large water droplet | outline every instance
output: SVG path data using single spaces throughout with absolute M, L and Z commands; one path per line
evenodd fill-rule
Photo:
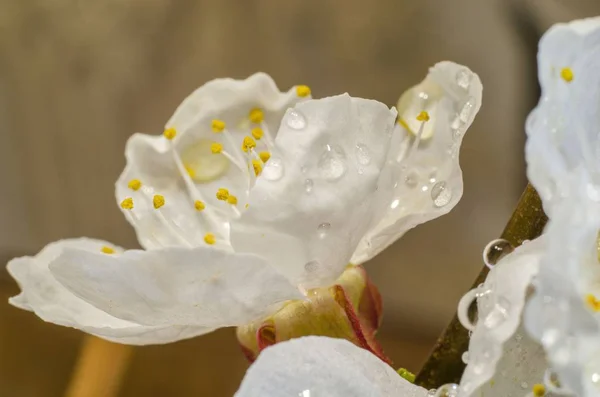
M 458 86 L 465 90 L 467 90 L 469 87 L 471 80 L 471 73 L 465 69 L 462 69 L 457 72 L 456 77 L 456 82 Z
M 327 145 L 319 160 L 318 165 L 322 176 L 329 181 L 335 181 L 341 178 L 345 174 L 347 169 L 345 152 L 339 145 Z
M 300 111 L 295 109 L 292 109 L 288 111 L 286 118 L 286 124 L 291 128 L 296 130 L 300 130 L 305 128 L 307 123 L 304 115 Z
M 322 239 L 326 238 L 331 227 L 331 224 L 329 223 L 321 223 L 317 228 L 318 235 L 320 239 Z
M 281 159 L 276 157 L 271 157 L 265 166 L 262 172 L 261 176 L 266 179 L 272 181 L 280 180 L 283 175 L 284 171 L 283 163 Z
M 438 397 L 457 397 L 459 394 L 459 386 L 456 384 L 452 383 L 450 384 L 446 384 L 438 388 L 436 393 L 435 396 Z
M 466 350 L 462 355 L 461 358 L 463 362 L 463 363 L 468 364 L 469 360 L 469 354 Z
M 305 189 L 306 193 L 310 194 L 311 193 L 313 189 L 314 183 L 312 179 L 306 179 L 304 182 Z
M 415 171 L 410 171 L 405 177 L 405 184 L 409 187 L 413 188 L 417 186 L 419 182 L 419 174 Z
M 370 164 L 371 160 L 371 155 L 370 151 L 366 145 L 360 143 L 356 145 L 356 156 L 358 163 L 362 165 L 366 165 Z
M 442 207 L 448 204 L 452 198 L 452 192 L 450 188 L 446 184 L 443 180 L 435 184 L 431 189 L 431 198 L 433 202 L 436 207 Z
M 502 258 L 506 255 L 514 251 L 514 247 L 512 246 L 510 242 L 504 239 L 496 239 L 487 244 L 483 251 L 483 260 L 485 265 L 490 269 L 494 267 L 498 262 Z
M 305 271 L 308 273 L 313 273 L 317 271 L 320 265 L 318 261 L 314 260 L 307 262 L 304 266 Z
M 473 99 L 469 99 L 463 106 L 459 114 L 459 119 L 460 117 L 461 122 L 466 123 L 468 122 L 474 107 Z

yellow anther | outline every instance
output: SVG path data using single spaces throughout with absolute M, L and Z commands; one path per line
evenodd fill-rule
M 246 210 L 249 206 L 248 202 L 246 205 L 245 203 L 245 205 Z
M 226 201 L 229 196 L 229 192 L 227 189 L 223 188 L 219 188 L 216 194 L 217 199 L 219 200 Z
M 426 122 L 430 120 L 430 117 L 427 111 L 421 111 L 416 118 L 417 120 L 422 122 Z
M 310 95 L 311 93 L 311 88 L 305 85 L 299 85 L 297 86 L 296 87 L 296 92 L 299 97 L 306 97 Z
M 154 195 L 153 200 L 153 205 L 155 209 L 158 209 L 165 205 L 165 200 L 164 196 L 160 195 Z
M 221 133 L 225 128 L 226 125 L 224 121 L 216 119 L 212 121 L 211 127 L 214 133 Z
M 545 395 L 546 391 L 545 386 L 542 384 L 535 384 L 532 389 L 533 395 L 536 397 L 541 397 Z
M 257 140 L 260 140 L 262 137 L 264 133 L 262 129 L 258 127 L 254 128 L 251 131 L 252 136 Z
M 256 141 L 251 137 L 247 136 L 243 138 L 242 149 L 244 152 L 248 152 L 250 150 L 255 148 L 256 146 Z
M 206 233 L 204 237 L 204 241 L 208 244 L 211 245 L 215 244 L 216 240 L 214 234 L 210 233 Z
M 252 160 L 252 165 L 256 176 L 260 175 L 262 171 L 262 162 L 256 159 Z
M 197 200 L 194 202 L 194 206 L 197 211 L 201 211 L 205 209 L 205 205 L 204 202 L 200 201 L 201 200 Z
M 265 163 L 269 160 L 271 156 L 269 152 L 265 151 L 261 152 L 259 154 L 260 159 Z
M 184 167 L 186 171 L 191 178 L 194 178 L 196 174 L 195 170 L 191 167 L 187 165 L 184 165 Z
M 100 251 L 106 254 L 112 254 L 116 251 L 114 249 L 108 246 L 103 246 Z
M 592 294 L 587 294 L 585 298 L 585 300 L 588 305 L 593 311 L 598 312 L 600 311 L 600 300 L 599 300 Z
M 264 119 L 264 113 L 261 109 L 257 108 L 255 108 L 250 111 L 249 116 L 250 121 L 257 124 L 262 122 Z
M 403 378 L 408 381 L 412 383 L 414 383 L 415 379 L 415 375 L 409 371 L 404 368 L 401 368 L 397 370 L 397 373 Z
M 176 129 L 171 127 L 164 130 L 163 134 L 166 139 L 171 140 L 175 138 L 177 134 L 177 133 Z
M 142 185 L 141 181 L 137 179 L 132 179 L 128 184 L 128 188 L 134 191 L 136 191 L 140 189 Z
M 125 198 L 120 204 L 121 208 L 128 210 L 130 210 L 134 208 L 133 198 Z
M 226 201 L 228 201 L 226 202 L 233 205 L 237 205 L 238 201 L 237 197 L 233 195 L 229 195 Z
M 215 142 L 211 144 L 211 152 L 215 154 L 221 153 L 223 149 L 223 147 L 221 143 Z
M 564 67 L 566 68 L 561 69 L 560 74 L 561 78 L 565 81 L 569 83 L 570 82 L 574 79 L 574 75 L 572 69 L 568 67 Z

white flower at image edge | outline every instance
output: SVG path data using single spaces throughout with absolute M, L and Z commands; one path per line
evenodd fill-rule
M 463 136 L 481 105 L 481 84 L 477 76 L 464 67 L 445 61 L 433 67 L 425 80 L 402 97 L 399 124 L 395 123 L 397 112 L 378 102 L 342 95 L 316 100 L 310 99 L 310 88 L 301 85 L 281 94 L 269 76 L 258 73 L 245 80 L 219 79 L 207 83 L 185 99 L 167 124 L 163 136 L 135 134 L 126 145 L 127 166 L 116 185 L 117 200 L 145 250 L 124 251 L 107 242 L 92 240 L 68 240 L 51 244 L 52 252 L 12 260 L 8 267 L 23 292 L 10 301 L 19 307 L 33 311 L 45 320 L 71 326 L 111 340 L 136 344 L 163 343 L 207 333 L 216 328 L 246 324 L 276 312 L 287 300 L 304 299 L 305 290 L 333 284 L 351 260 L 356 265 L 368 260 L 416 225 L 448 212 L 462 196 L 462 177 L 457 155 Z

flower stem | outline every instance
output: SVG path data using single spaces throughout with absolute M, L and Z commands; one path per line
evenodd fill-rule
M 86 336 L 82 344 L 81 350 L 73 373 L 64 397 L 114 397 L 119 395 L 119 389 L 121 385 L 128 367 L 133 351 L 133 346 L 115 344 L 93 336 Z
M 437 341 L 430 355 L 416 378 L 415 383 L 429 389 L 448 383 L 458 383 L 465 367 L 460 356 L 468 350 L 469 338 L 468 332 L 460 323 L 456 315 Z M 530 240 L 540 236 L 548 219 L 542 210 L 542 203 L 537 193 L 532 186 L 528 184 L 502 234 L 501 238 L 508 240 L 515 247 L 521 245 L 524 240 Z M 484 266 L 473 285 L 475 287 L 484 281 L 488 272 L 488 268 Z

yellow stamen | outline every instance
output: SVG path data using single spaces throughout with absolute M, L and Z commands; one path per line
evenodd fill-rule
M 574 79 L 574 75 L 572 69 L 568 67 L 564 67 L 566 68 L 561 69 L 560 74 L 561 78 L 565 81 L 569 83 Z
M 155 209 L 158 209 L 165 205 L 165 200 L 164 196 L 160 195 L 154 195 L 153 200 L 153 205 Z
M 211 152 L 215 154 L 221 153 L 223 149 L 223 147 L 221 143 L 215 142 L 211 144 Z
M 229 195 L 226 201 L 228 201 L 226 202 L 233 205 L 237 205 L 238 201 L 237 197 L 233 195 Z
M 121 208 L 128 210 L 130 210 L 134 208 L 133 198 L 125 198 L 120 204 Z
M 429 112 L 423 111 L 422 110 L 416 118 L 419 121 L 426 122 L 430 120 L 430 117 L 428 113 Z
M 257 140 L 260 140 L 262 137 L 264 133 L 262 129 L 258 127 L 254 128 L 251 131 L 252 136 Z
M 253 160 L 252 161 L 252 165 L 256 176 L 260 175 L 262 171 L 262 165 L 261 161 L 255 159 Z
M 128 184 L 128 188 L 134 191 L 136 191 L 140 189 L 142 185 L 141 181 L 137 179 L 132 179 Z
M 114 249 L 108 246 L 103 246 L 100 251 L 106 254 L 112 254 L 116 251 Z
M 540 397 L 544 396 L 546 392 L 545 387 L 543 384 L 535 384 L 532 389 L 533 395 L 536 397 Z
M 246 210 L 249 206 L 248 202 L 246 205 L 245 203 L 245 205 Z
M 592 294 L 588 294 L 585 296 L 585 300 L 588 305 L 593 311 L 598 312 L 600 311 L 600 300 L 599 300 Z
M 246 136 L 243 141 L 242 148 L 242 149 L 244 152 L 248 152 L 250 150 L 255 148 L 256 146 L 256 141 L 252 138 L 248 136 Z
M 250 111 L 249 116 L 250 121 L 257 124 L 261 123 L 264 119 L 264 113 L 261 109 L 257 108 L 255 108 Z
M 184 167 L 186 171 L 191 178 L 194 178 L 196 173 L 194 169 L 190 166 L 188 165 L 184 165 Z
M 265 163 L 269 160 L 271 156 L 269 152 L 265 151 L 261 152 L 259 154 L 260 159 Z
M 163 134 L 166 139 L 171 140 L 175 138 L 177 134 L 177 133 L 176 129 L 171 127 L 164 130 Z
M 210 233 L 206 233 L 204 237 L 204 241 L 208 244 L 211 245 L 215 244 L 216 240 L 214 234 Z
M 397 370 L 397 373 L 403 378 L 411 383 L 414 383 L 415 379 L 415 375 L 409 371 L 404 368 L 401 368 Z
M 202 201 L 198 200 L 197 199 L 194 203 L 194 206 L 197 211 L 201 211 L 205 209 L 205 205 Z
M 212 120 L 211 129 L 212 127 L 213 132 L 218 133 L 222 133 L 225 128 L 225 122 L 221 120 L 215 119 L 216 120 Z
M 296 87 L 296 92 L 299 97 L 306 97 L 310 95 L 311 95 L 311 88 L 305 85 L 299 85 L 297 86 Z
M 223 188 L 219 188 L 216 194 L 217 199 L 222 201 L 226 201 L 229 196 L 229 192 L 227 189 Z

